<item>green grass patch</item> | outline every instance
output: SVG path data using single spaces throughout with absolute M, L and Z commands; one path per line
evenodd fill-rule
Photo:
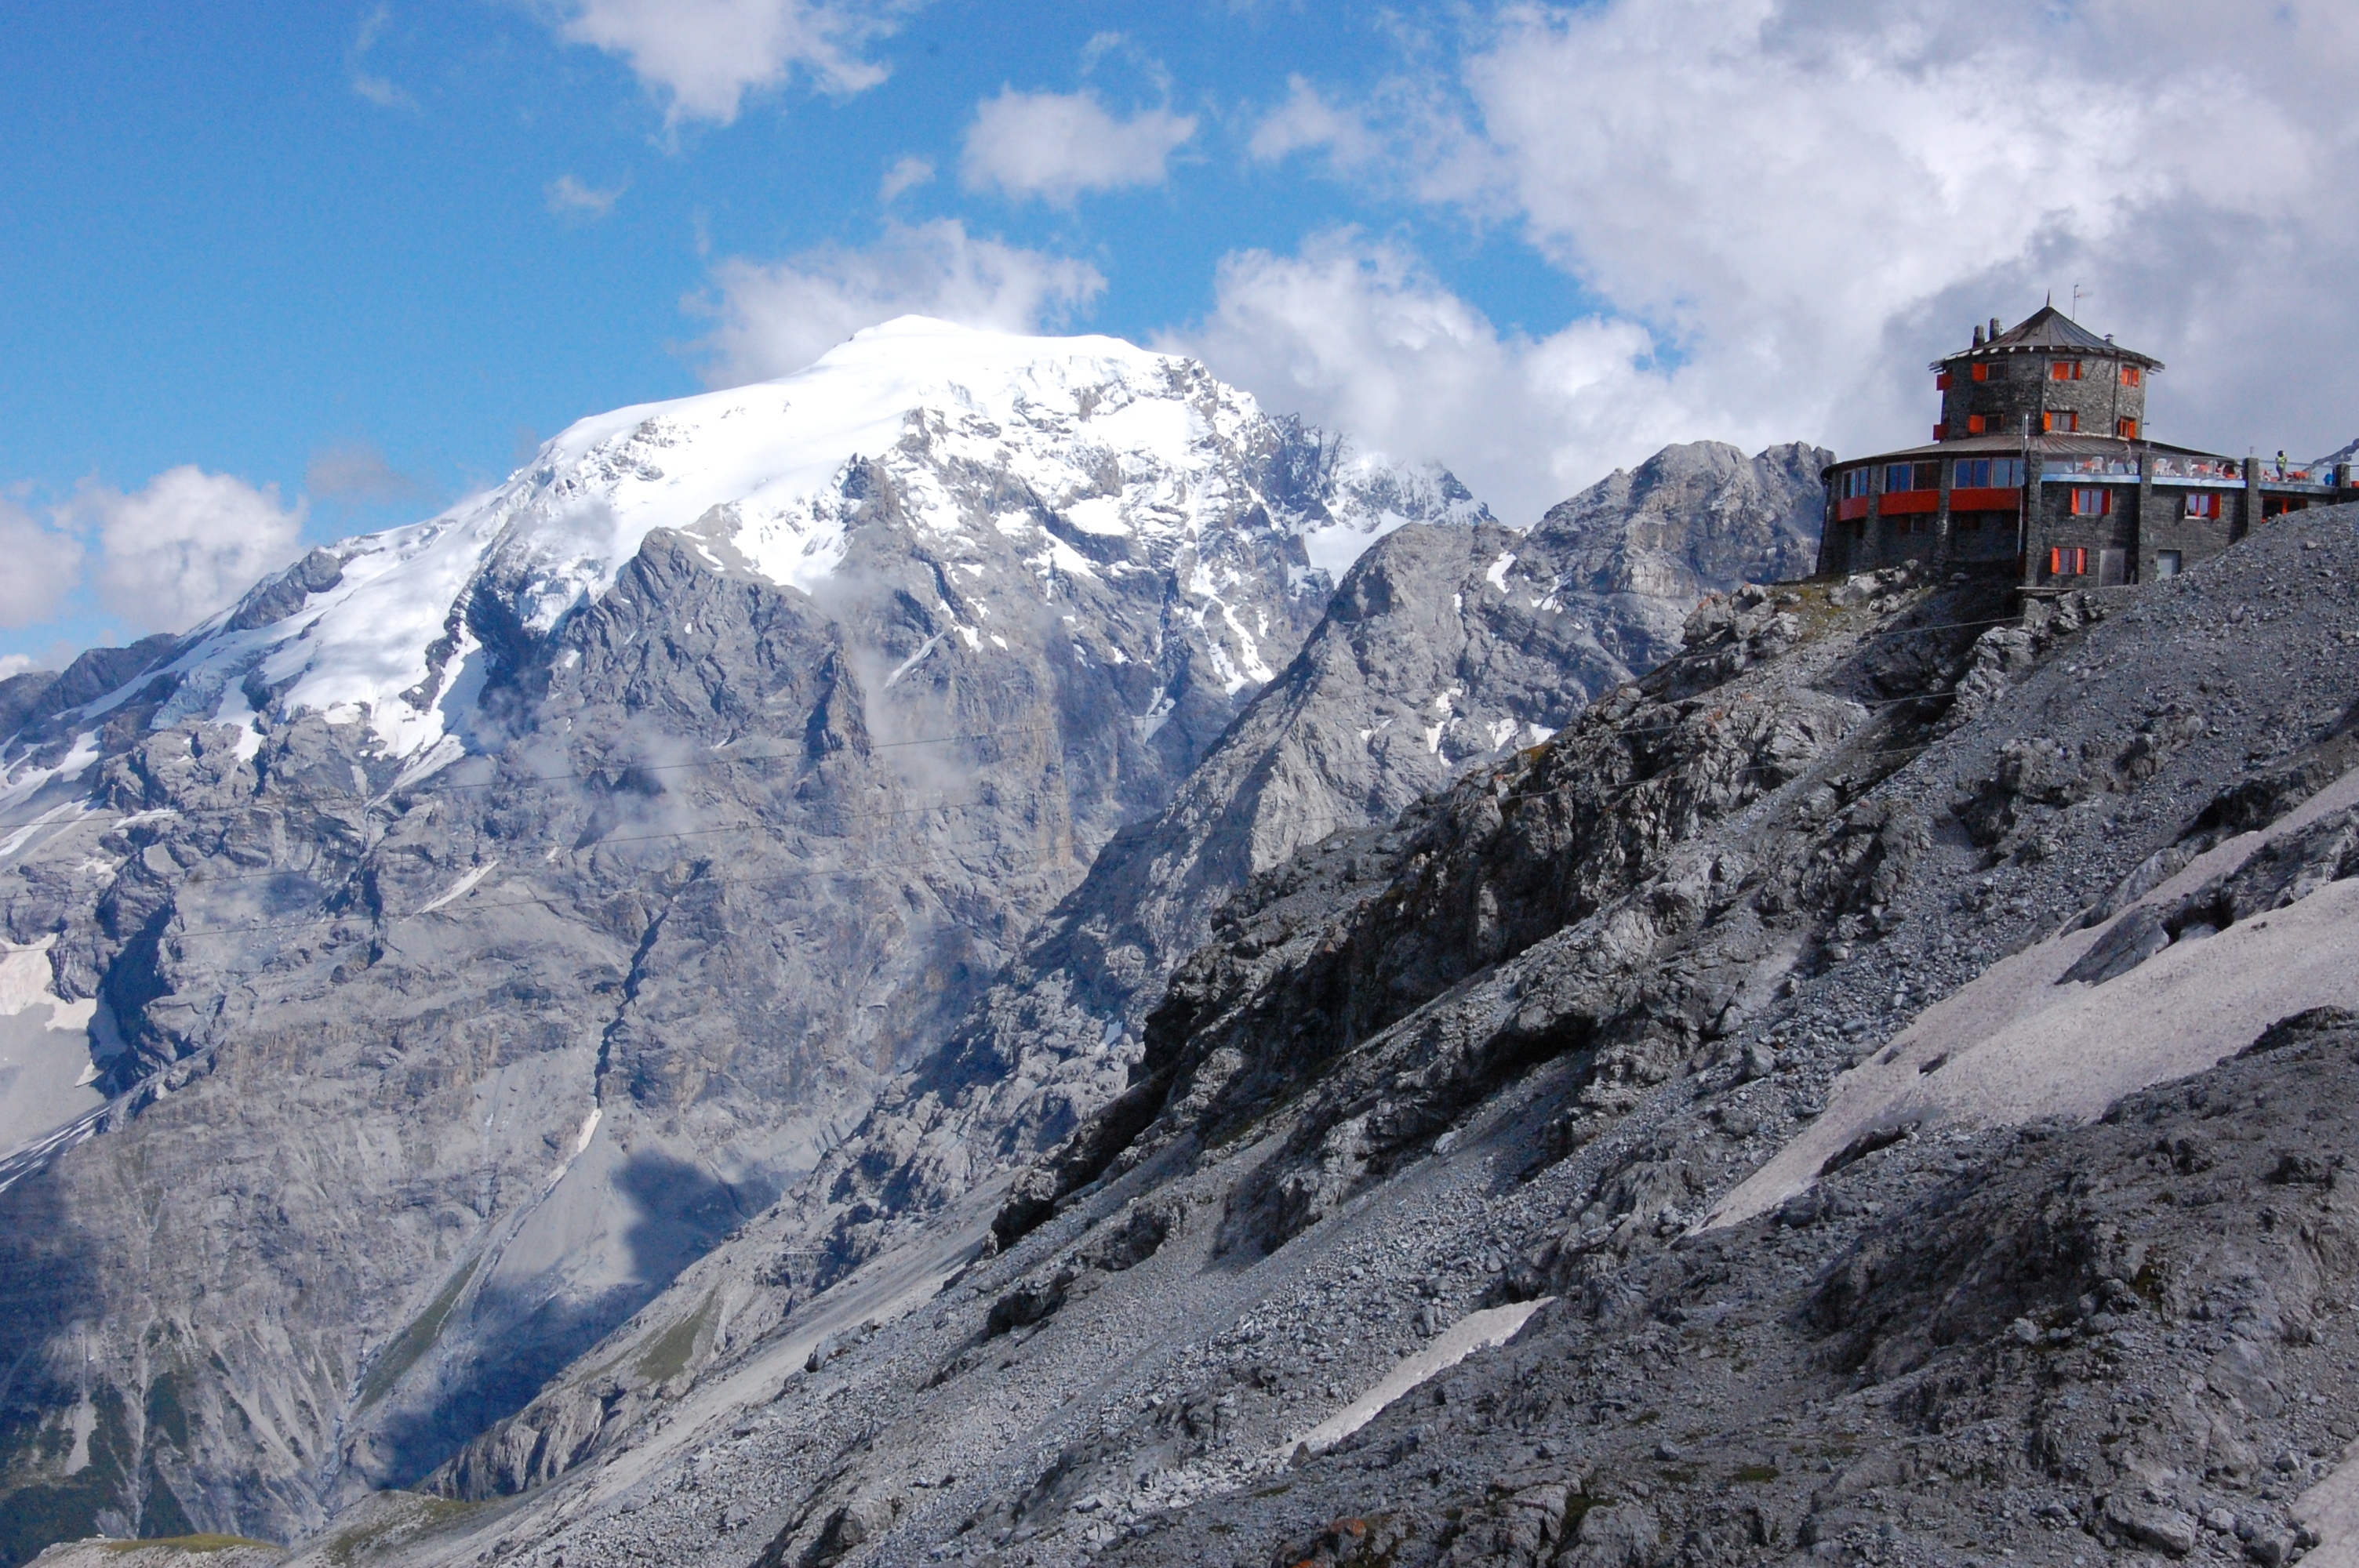
M 170 1549 L 189 1552 L 211 1552 L 240 1548 L 275 1549 L 276 1543 L 249 1538 L 212 1533 L 197 1533 L 179 1536 L 110 1542 L 103 1549 L 110 1553 L 118 1554 L 158 1549 Z
M 397 1543 L 469 1516 L 486 1505 L 413 1494 L 385 1516 L 340 1532 L 326 1544 L 325 1554 L 331 1563 L 345 1568 L 363 1553 Z
M 1733 1479 L 1739 1483 L 1758 1485 L 1774 1482 L 1779 1478 L 1781 1473 L 1774 1465 L 1763 1464 L 1748 1464 L 1736 1468 L 1733 1475 Z
M 652 1382 L 665 1382 L 687 1370 L 697 1339 L 713 1314 L 717 1305 L 717 1286 L 690 1315 L 669 1329 L 650 1346 L 633 1368 L 637 1375 Z

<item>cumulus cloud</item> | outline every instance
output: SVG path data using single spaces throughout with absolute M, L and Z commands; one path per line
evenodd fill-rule
M 0 627 L 19 628 L 49 620 L 58 612 L 61 600 L 80 583 L 83 553 L 82 542 L 71 535 L 45 525 L 5 497 L 0 497 L 0 558 L 7 567 L 0 575 Z M 0 668 L 0 676 L 17 672 Z
M 23 654 L 0 654 L 0 680 L 5 680 L 38 667 L 32 655 Z
M 1125 121 L 1111 113 L 1094 93 L 1026 93 L 1008 88 L 981 103 L 964 138 L 961 180 L 971 190 L 995 188 L 1013 197 L 1042 199 L 1058 205 L 1069 205 L 1082 193 L 1161 183 L 1167 178 L 1169 156 L 1194 135 L 1198 121 L 1160 109 L 1146 110 Z
M 568 0 L 558 12 L 560 37 L 623 58 L 644 84 L 666 99 L 668 121 L 727 124 L 736 119 L 747 92 L 776 87 L 799 74 L 825 93 L 854 93 L 886 80 L 886 68 L 864 57 L 865 47 L 888 29 L 899 6 L 886 0 L 867 5 L 815 3 L 811 0 Z
M 888 204 L 908 190 L 929 183 L 935 178 L 936 167 L 930 159 L 912 155 L 902 157 L 893 164 L 880 181 L 879 200 Z
M 311 495 L 329 500 L 386 503 L 409 499 L 421 489 L 416 480 L 393 469 L 380 450 L 367 442 L 350 442 L 315 451 L 307 467 L 305 487 Z
M 956 220 L 940 220 L 917 226 L 895 225 L 871 248 L 824 247 L 771 266 L 733 258 L 714 267 L 715 294 L 687 300 L 688 308 L 713 318 L 718 325 L 699 345 L 709 354 L 703 378 L 717 387 L 771 378 L 799 370 L 861 329 L 905 314 L 920 314 L 995 330 L 1028 332 L 1058 325 L 1103 292 L 1105 278 L 1091 265 L 973 236 Z
M 2081 319 L 2169 362 L 2152 395 L 2158 434 L 2228 449 L 2320 449 L 2343 439 L 2359 391 L 2359 296 L 2346 283 L 2359 254 L 2358 17 L 2346 5 L 2119 0 L 2087 7 L 1996 0 L 1967 8 L 1914 0 L 1605 0 L 1582 6 L 1509 5 L 1443 81 L 1405 75 L 1347 104 L 1297 85 L 1248 144 L 1264 159 L 1321 150 L 1345 178 L 1519 230 L 1593 297 L 1596 316 L 1544 341 L 1437 325 L 1477 317 L 1398 259 L 1365 250 L 1345 268 L 1332 241 L 1291 259 L 1234 257 L 1214 311 L 1192 334 L 1222 373 L 1304 385 L 1379 421 L 1416 406 L 1428 367 L 1494 361 L 1514 406 L 1478 382 L 1370 435 L 1495 479 L 1485 497 L 1538 494 L 1595 478 L 1657 438 L 1819 439 L 1852 451 L 1926 438 L 1937 410 L 1926 362 L 1964 344 L 1972 323 L 1997 314 L 2011 322 L 2080 282 L 2093 291 Z M 1438 323 L 1419 348 L 1353 353 L 1323 323 L 1420 318 Z M 1607 395 L 1566 398 L 1556 357 L 1574 345 Z M 1533 433 L 1527 460 L 1481 443 L 1484 427 Z M 1299 330 L 1264 304 L 1284 286 L 1303 313 Z M 1469 429 L 1465 399 L 1491 412 Z
M 193 464 L 158 473 L 144 489 L 127 493 L 97 483 L 82 486 L 66 511 L 78 524 L 95 532 L 101 557 L 96 581 L 102 604 L 140 632 L 184 630 L 234 602 L 261 576 L 292 559 L 307 506 L 281 507 L 276 485 L 257 487 L 234 476 L 206 473 Z
M 1505 521 L 1523 525 L 1615 463 L 1633 461 L 1681 436 L 1700 392 L 1649 366 L 1653 346 L 1645 328 L 1627 321 L 1588 319 L 1541 340 L 1502 331 L 1398 248 L 1343 231 L 1315 238 L 1290 258 L 1256 251 L 1231 256 L 1220 267 L 1215 307 L 1201 322 L 1167 336 L 1159 346 L 1195 356 L 1274 409 L 1295 412 L 1398 460 L 1444 461 Z M 1740 443 L 1758 438 L 1761 423 L 1723 409 L 1715 428 Z

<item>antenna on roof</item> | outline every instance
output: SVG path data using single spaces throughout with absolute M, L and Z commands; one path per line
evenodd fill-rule
M 2093 291 L 2085 291 L 2081 284 L 2076 280 L 2072 287 L 2072 300 L 2071 318 L 2077 321 L 2078 311 L 2081 301 L 2084 297 L 2093 297 Z

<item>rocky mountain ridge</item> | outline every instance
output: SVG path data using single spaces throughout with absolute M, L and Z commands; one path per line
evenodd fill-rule
M 990 1040 L 1016 1064 L 995 1173 L 925 1186 L 911 1214 L 995 1205 L 991 1187 L 1117 1089 L 1136 1022 L 1236 878 L 1335 823 L 1368 819 L 1558 723 L 1630 670 L 1607 646 L 1645 646 L 1652 601 L 1542 579 L 1445 473 L 1363 460 L 1177 362 L 1102 340 L 1016 341 L 900 322 L 786 382 L 583 421 L 507 485 L 417 527 L 313 552 L 211 625 L 9 684 L 1 877 L 10 1037 L 43 1053 L 39 1128 L 0 1159 L 0 1493 L 10 1559 L 81 1530 L 303 1533 L 386 1483 L 413 1480 L 502 1417 L 847 1142 L 880 1087 Z M 837 1271 L 881 1256 L 853 1210 L 894 1188 L 898 1100 L 871 1118 L 853 1190 L 800 1219 Z M 1343 563 L 1381 536 L 1403 604 L 1354 634 L 1329 613 Z M 1239 712 L 1330 624 L 1290 717 L 1233 731 Z M 1815 496 L 1740 460 L 1757 529 L 1815 514 Z M 656 1391 L 711 1354 L 701 1329 L 633 1358 L 631 1382 Z M 1128 989 L 1066 1003 L 1024 976 L 1092 972 L 1129 946 Z M 1124 831 L 1147 858 L 1108 860 L 1101 889 L 1031 935 Z M 1239 737 L 1178 816 L 1159 817 L 1224 733 Z

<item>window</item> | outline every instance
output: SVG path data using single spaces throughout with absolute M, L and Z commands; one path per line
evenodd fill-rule
M 1972 380 L 1975 382 L 1985 382 L 1989 379 L 1991 365 L 1986 362 L 1976 362 L 1972 368 Z
M 2078 432 L 2078 413 L 2071 410 L 2051 410 L 2042 413 L 2042 430 L 2046 433 L 2064 433 Z
M 1885 469 L 1885 490 L 1888 493 L 1939 489 L 1939 462 L 1918 462 L 1889 464 Z
M 2142 384 L 2142 368 L 2133 364 L 2124 364 L 2119 367 L 2119 384 L 2125 386 L 2136 386 Z
M 2055 547 L 2050 550 L 2049 572 L 2051 576 L 2070 576 L 2085 575 L 2087 568 L 2087 549 L 2081 547 Z
M 2060 359 L 2050 362 L 2050 379 L 2056 381 L 2076 381 L 2083 379 L 2083 362 L 2077 360 L 2065 360 Z
M 2104 487 L 2074 488 L 2071 494 L 2071 511 L 2074 516 L 2108 516 L 2111 511 L 2112 491 Z
M 2116 420 L 2116 435 L 2121 438 L 2134 440 L 2138 438 L 2139 427 L 2136 418 L 2122 417 Z
M 2182 568 L 2182 553 L 2176 550 L 2161 550 L 2157 552 L 2155 574 L 2158 579 L 2175 577 Z
M 2184 514 L 2187 518 L 2216 520 L 2220 515 L 2221 495 L 2215 492 L 2191 492 L 2184 497 Z
M 2023 460 L 2016 458 L 1994 458 L 1986 459 L 1959 460 L 1954 463 L 1952 483 L 1954 488 L 1964 489 L 1999 488 L 2007 489 L 2019 487 L 2023 481 Z
M 1871 493 L 1873 470 L 1864 467 L 1846 471 L 1841 479 L 1841 494 L 1843 499 L 1853 499 L 1865 496 Z
M 1953 487 L 1962 489 L 2016 488 L 2023 483 L 2023 460 L 2016 458 L 1958 460 L 1953 466 Z

